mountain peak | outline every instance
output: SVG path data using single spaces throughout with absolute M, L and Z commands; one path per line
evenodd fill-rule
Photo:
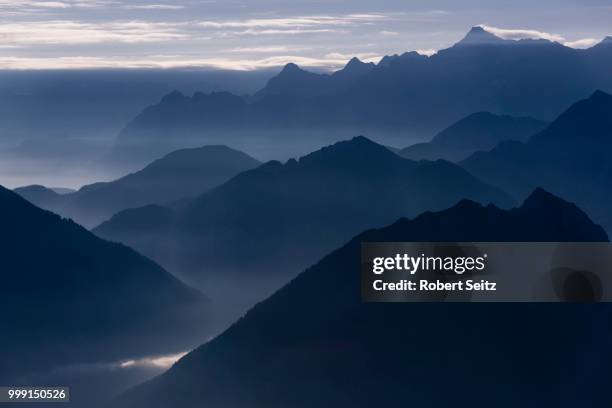
M 544 130 L 531 138 L 529 142 L 538 145 L 543 145 L 559 147 L 559 143 L 570 143 L 573 148 L 588 149 L 592 147 L 594 143 L 601 143 L 600 149 L 606 148 L 610 146 L 609 130 L 612 126 L 612 95 L 597 89 L 591 96 L 572 105 Z
M 607 36 L 598 44 L 603 45 L 612 45 L 612 36 Z
M 383 158 L 387 160 L 391 160 L 395 158 L 403 160 L 383 146 L 363 136 L 356 136 L 349 140 L 341 141 L 325 147 L 319 150 L 300 158 L 299 163 L 301 164 L 324 163 L 329 162 L 338 165 L 346 165 L 349 163 L 357 163 L 361 164 L 371 162 Z
M 292 73 L 301 72 L 303 71 L 297 64 L 293 63 L 287 63 L 283 68 L 280 74 L 287 73 Z
M 474 26 L 461 41 L 455 45 L 487 45 L 492 44 L 503 43 L 504 40 L 491 33 L 481 26 Z
M 568 204 L 568 203 L 552 194 L 540 187 L 537 187 L 525 200 L 520 208 L 530 209 L 549 206 L 554 207 L 558 206 L 560 204 Z
M 352 76 L 357 75 L 361 75 L 367 73 L 375 67 L 375 64 L 371 63 L 366 63 L 362 61 L 357 57 L 353 57 L 345 66 L 344 68 L 336 72 L 335 74 L 343 75 L 346 76 L 347 74 Z
M 358 57 L 354 57 L 349 60 L 345 67 L 347 67 L 365 65 L 365 63 L 361 61 Z
M 404 53 L 400 55 L 396 54 L 392 55 L 386 55 L 379 61 L 378 66 L 383 67 L 387 67 L 398 62 L 415 61 L 423 61 L 429 58 L 425 55 L 420 54 L 416 51 L 410 51 Z
M 588 99 L 588 100 L 595 101 L 608 101 L 612 99 L 612 95 L 609 94 L 601 90 L 596 90 Z
M 608 241 L 608 236 L 601 226 L 593 223 L 585 212 L 573 203 L 558 197 L 550 193 L 542 188 L 538 187 L 525 200 L 518 211 L 531 213 L 536 217 L 541 220 L 549 219 L 558 222 L 560 219 L 567 223 L 570 219 L 575 225 L 575 230 L 580 232 L 580 228 L 587 229 L 592 229 L 599 236 L 598 240 L 603 241 Z
M 162 105 L 164 103 L 172 103 L 185 99 L 186 97 L 183 93 L 178 90 L 175 90 L 170 93 L 163 96 L 161 101 Z

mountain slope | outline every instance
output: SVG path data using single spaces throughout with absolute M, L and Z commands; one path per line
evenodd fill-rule
M 608 231 L 612 231 L 612 217 L 609 210 L 612 206 L 612 110 L 612 96 L 598 90 L 592 96 L 573 105 L 541 132 L 535 135 L 527 143 L 513 142 L 504 142 L 491 151 L 477 153 L 460 163 L 471 173 L 492 184 L 499 186 L 513 195 L 517 199 L 524 197 L 534 186 L 542 186 L 555 193 L 576 202 L 583 209 L 597 222 L 601 223 Z
M 413 141 L 427 140 L 440 131 L 469 114 L 484 111 L 520 117 L 525 116 L 551 120 L 566 106 L 599 88 L 612 92 L 612 47 L 602 45 L 585 50 L 578 50 L 545 40 L 503 40 L 477 26 L 465 38 L 453 46 L 428 57 L 413 52 L 383 58 L 376 67 L 354 61 L 342 70 L 330 75 L 308 73 L 291 63 L 252 98 L 214 94 L 164 98 L 159 104 L 149 107 L 126 126 L 118 138 L 117 151 L 138 145 L 155 146 L 159 143 L 181 144 L 215 140 L 223 137 L 251 141 L 250 149 L 257 146 L 256 141 L 266 137 L 275 141 L 275 148 L 289 150 L 298 139 L 325 138 L 326 144 L 358 134 L 376 136 L 380 143 L 405 146 L 411 141 L 406 135 L 411 135 Z
M 0 361 L 0 379 L 12 384 L 19 374 L 70 364 L 116 361 L 125 358 L 181 351 L 202 339 L 207 329 L 207 301 L 201 293 L 186 286 L 155 263 L 124 246 L 103 241 L 71 221 L 36 207 L 9 190 L 0 187 L 0 223 L 3 227 L 0 237 L 2 256 L 0 271 L 3 283 L 0 287 L 0 347 L 2 354 Z
M 360 242 L 571 241 L 607 241 L 607 235 L 577 207 L 538 189 L 521 207 L 508 211 L 464 201 L 449 209 L 435 213 L 427 212 L 412 220 L 402 219 L 385 228 L 364 232 L 308 269 L 268 299 L 256 306 L 222 335 L 183 358 L 163 375 L 124 394 L 113 406 L 129 408 L 190 407 L 350 407 L 396 406 L 399 399 L 415 406 L 473 406 L 524 407 L 592 405 L 607 393 L 607 368 L 612 360 L 607 344 L 612 336 L 609 307 L 605 305 L 509 304 L 405 303 L 369 304 L 360 302 Z
M 221 184 L 240 172 L 256 167 L 261 163 L 244 153 L 222 146 L 206 146 L 200 148 L 184 149 L 173 152 L 153 162 L 141 170 L 110 182 L 98 183 L 85 186 L 75 193 L 62 195 L 40 194 L 40 188 L 31 187 L 16 189 L 15 191 L 38 206 L 45 208 L 74 219 L 86 226 L 91 227 L 109 218 L 116 212 L 126 209 L 151 204 L 169 204 L 182 199 L 194 197 L 211 188 Z
M 486 112 L 479 112 L 462 119 L 436 135 L 430 142 L 416 144 L 401 150 L 399 154 L 404 157 L 414 160 L 432 160 L 443 159 L 455 162 L 465 159 L 474 152 L 493 149 L 498 143 L 508 140 L 526 141 L 529 137 L 540 131 L 546 126 L 545 122 L 530 118 L 517 118 L 504 115 L 497 115 Z

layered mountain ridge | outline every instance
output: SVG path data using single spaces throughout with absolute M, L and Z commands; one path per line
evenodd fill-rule
M 484 151 L 492 149 L 500 142 L 510 140 L 525 141 L 545 127 L 548 123 L 531 118 L 517 118 L 505 115 L 497 115 L 487 112 L 479 112 L 462 119 L 436 135 L 430 142 L 416 144 L 401 150 L 399 154 L 404 157 L 415 160 L 432 160 L 443 159 L 455 162 L 459 161 L 478 151 Z
M 207 299 L 198 291 L 187 286 L 152 261 L 122 245 L 102 240 L 73 222 L 36 207 L 9 190 L 0 187 L 0 221 L 3 227 L 0 237 L 2 252 L 2 265 L 0 269 L 3 284 L 0 288 L 0 321 L 2 358 L 0 362 L 0 378 L 5 383 L 11 383 L 31 371 L 42 372 L 67 365 L 118 361 L 124 359 L 182 351 L 205 338 L 209 328 Z
M 541 186 L 556 194 L 575 202 L 597 222 L 602 224 L 608 231 L 612 231 L 612 219 L 608 210 L 612 205 L 612 169 L 611 165 L 612 131 L 612 95 L 597 90 L 591 96 L 572 105 L 545 129 L 534 135 L 527 142 L 508 141 L 500 144 L 489 152 L 478 152 L 465 160 L 460 164 L 477 177 L 503 189 L 519 200 L 527 195 L 530 190 L 537 186 Z
M 471 113 L 484 111 L 513 116 L 527 116 L 545 120 L 553 119 L 566 106 L 598 89 L 612 91 L 612 80 L 608 74 L 612 66 L 612 48 L 605 47 L 606 40 L 588 50 L 574 49 L 548 40 L 503 40 L 477 26 L 460 42 L 429 57 L 412 52 L 383 58 L 377 65 L 351 60 L 344 69 L 328 75 L 307 72 L 292 64 L 288 65 L 252 98 L 246 98 L 220 93 L 184 95 L 163 99 L 159 104 L 149 107 L 126 126 L 119 136 L 117 150 L 152 143 L 182 144 L 189 140 L 217 140 L 223 137 L 242 139 L 269 137 L 281 146 L 296 138 L 326 138 L 327 143 L 360 134 L 368 135 L 385 144 L 406 145 L 412 140 L 424 140 Z
M 538 189 L 519 208 L 504 210 L 466 200 L 447 210 L 425 213 L 411 220 L 402 219 L 385 228 L 366 231 L 306 270 L 290 283 L 256 306 L 223 334 L 192 352 L 161 376 L 130 391 L 113 402 L 114 406 L 129 408 L 178 406 L 185 407 L 334 407 L 376 407 L 396 404 L 399 389 L 403 398 L 416 405 L 495 404 L 500 407 L 553 405 L 570 408 L 577 403 L 594 403 L 607 394 L 606 371 L 612 356 L 607 345 L 612 334 L 609 322 L 611 309 L 604 305 L 558 305 L 491 303 L 487 304 L 419 303 L 370 304 L 360 302 L 360 243 L 365 242 L 437 242 L 562 241 L 594 242 L 607 241 L 607 234 L 574 205 Z M 453 379 L 443 384 L 445 392 L 440 392 L 440 376 Z M 478 393 L 473 393 L 472 384 L 478 384 Z M 584 392 L 573 393 L 577 386 Z
M 243 153 L 225 146 L 206 146 L 198 148 L 182 149 L 168 154 L 162 158 L 155 161 L 140 170 L 110 182 L 102 182 L 84 186 L 76 192 L 60 195 L 41 186 L 31 186 L 15 189 L 16 192 L 36 205 L 73 219 L 83 225 L 92 227 L 102 222 L 121 210 L 153 204 L 171 205 L 178 201 L 195 197 L 211 188 L 215 187 L 241 172 L 258 166 L 261 162 Z
M 214 298 L 235 299 L 237 287 L 247 291 L 239 299 L 254 301 L 269 293 L 326 252 L 340 245 L 360 230 L 389 223 L 402 216 L 413 216 L 424 211 L 446 208 L 465 198 L 507 207 L 514 203 L 502 191 L 483 183 L 458 166 L 449 162 L 416 162 L 399 157 L 388 149 L 362 136 L 320 149 L 299 159 L 283 163 L 272 161 L 246 172 L 184 204 L 181 209 L 174 210 L 151 206 L 120 212 L 93 230 L 98 235 L 107 239 L 124 243 L 151 257 L 189 282 L 202 288 Z M 232 291 L 232 297 L 226 294 L 227 289 Z

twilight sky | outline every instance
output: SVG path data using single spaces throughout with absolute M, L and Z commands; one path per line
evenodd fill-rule
M 278 66 L 292 61 L 304 67 L 338 68 L 353 56 L 375 61 L 383 55 L 415 50 L 427 53 L 449 46 L 463 37 L 472 25 L 487 25 L 489 30 L 504 38 L 539 37 L 561 42 L 573 47 L 586 48 L 612 33 L 612 0 L 331 0 L 33 0 L 0 0 L 0 69 L 84 68 L 101 67 L 194 67 L 240 69 L 253 69 Z

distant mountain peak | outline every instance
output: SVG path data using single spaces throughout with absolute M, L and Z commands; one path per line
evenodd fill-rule
M 386 67 L 391 65 L 397 62 L 404 61 L 408 61 L 427 60 L 428 56 L 421 54 L 416 51 L 410 51 L 404 53 L 400 55 L 396 54 L 390 55 L 386 55 L 379 61 L 378 66 L 382 67 Z
M 404 160 L 383 146 L 363 136 L 356 136 L 349 140 L 341 141 L 325 147 L 319 150 L 300 158 L 299 163 L 304 164 L 327 162 L 331 162 L 338 163 L 357 162 L 362 164 L 368 161 L 373 161 L 382 158 Z
M 358 70 L 360 71 L 368 67 L 372 67 L 375 65 L 372 63 L 366 63 L 362 61 L 358 58 L 353 56 L 345 66 L 344 69 L 345 71 Z
M 366 63 L 362 61 L 356 57 L 352 57 L 349 61 L 344 68 L 336 72 L 335 74 L 343 75 L 346 76 L 347 74 L 351 76 L 360 75 L 367 73 L 375 68 L 375 64 L 370 62 L 371 63 Z
M 521 207 L 524 208 L 534 208 L 562 204 L 569 204 L 560 198 L 552 194 L 540 187 L 537 187 L 524 201 Z
M 483 45 L 504 43 L 506 41 L 499 37 L 498 37 L 485 29 L 484 27 L 480 26 L 474 26 L 461 41 L 456 44 L 459 45 Z
M 355 65 L 362 65 L 366 64 L 357 57 L 352 57 L 346 65 L 346 67 L 349 67 Z
M 609 94 L 603 91 L 598 89 L 587 99 L 590 100 L 595 101 L 602 100 L 607 101 L 611 99 L 612 99 L 612 95 Z
M 533 213 L 536 215 L 539 213 L 541 218 L 551 217 L 558 220 L 566 220 L 571 218 L 575 221 L 581 221 L 577 223 L 581 225 L 586 225 L 592 222 L 587 214 L 581 209 L 573 203 L 560 198 L 541 188 L 537 187 L 524 201 L 517 211 L 525 211 Z M 592 226 L 598 230 L 602 240 L 607 241 L 608 238 L 606 233 L 601 226 L 597 225 Z
M 182 92 L 178 90 L 175 90 L 173 91 L 167 95 L 170 98 L 179 98 L 185 97 L 185 96 Z
M 297 64 L 293 63 L 287 63 L 283 68 L 280 74 L 292 73 L 303 72 L 303 71 Z
M 603 45 L 612 45 L 612 36 L 607 36 L 598 44 Z
M 612 95 L 597 89 L 590 97 L 574 104 L 562 114 L 546 129 L 542 132 L 534 136 L 531 141 L 535 143 L 547 143 L 572 142 L 575 148 L 579 146 L 586 147 L 585 140 L 590 140 L 591 142 L 598 140 L 608 146 L 610 142 L 609 134 L 609 130 L 612 126 Z

